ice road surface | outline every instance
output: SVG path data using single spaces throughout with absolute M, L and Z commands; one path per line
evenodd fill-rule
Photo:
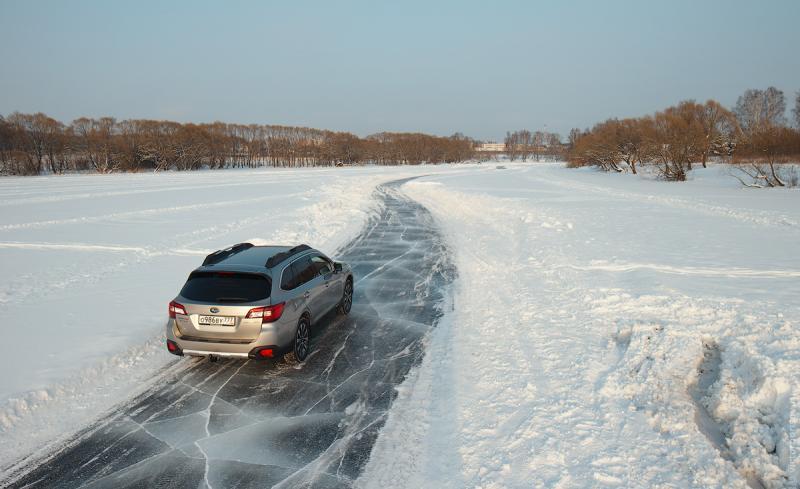
M 465 167 L 373 168 L 344 169 L 242 170 L 150 174 L 84 175 L 0 179 L 0 429 L 0 467 L 80 429 L 110 407 L 147 389 L 162 369 L 178 360 L 164 351 L 163 340 L 166 306 L 207 252 L 242 241 L 289 244 L 304 242 L 331 253 L 351 239 L 377 210 L 373 192 L 378 184 L 406 176 L 445 171 L 465 171 Z
M 349 488 L 360 473 L 396 394 L 396 387 L 424 355 L 424 339 L 442 315 L 455 274 L 439 230 L 426 210 L 397 191 L 402 180 L 379 186 L 374 195 L 381 208 L 338 256 L 353 267 L 355 290 L 353 309 L 348 317 L 333 313 L 313 321 L 310 355 L 302 365 L 244 360 L 185 360 L 139 397 L 117 406 L 111 414 L 88 427 L 64 445 L 56 446 L 47 457 L 22 461 L 9 471 L 9 488 L 67 487 L 108 488 L 155 486 L 174 489 L 206 487 L 304 487 Z
M 482 168 L 469 174 L 432 176 L 406 183 L 404 191 L 431 211 L 451 243 L 459 276 L 455 286 L 454 309 L 432 333 L 425 360 L 402 386 L 360 482 L 363 487 L 639 487 L 798 488 L 798 469 L 800 421 L 800 193 L 796 190 L 761 191 L 741 188 L 720 166 L 693 172 L 690 183 L 674 184 L 586 170 L 568 170 L 559 165 L 507 165 L 508 169 Z

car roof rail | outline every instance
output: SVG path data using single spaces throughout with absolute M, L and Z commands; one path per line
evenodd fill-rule
M 239 243 L 227 248 L 220 250 L 218 250 L 206 256 L 201 266 L 213 265 L 218 263 L 229 257 L 254 246 L 252 243 L 245 242 L 243 243 Z
M 267 268 L 271 268 L 294 255 L 311 249 L 311 247 L 305 244 L 302 244 L 289 249 L 286 251 L 278 253 L 270 257 L 267 261 L 265 265 Z

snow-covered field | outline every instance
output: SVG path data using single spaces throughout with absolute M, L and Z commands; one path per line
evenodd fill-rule
M 404 384 L 361 480 L 363 487 L 748 487 L 798 487 L 798 453 L 800 360 L 800 192 L 745 190 L 720 167 L 696 171 L 688 184 L 673 184 L 585 170 L 568 170 L 559 165 L 508 165 L 508 170 L 484 168 L 468 174 L 429 177 L 405 184 L 405 192 L 431 209 L 452 242 L 459 272 L 453 310 L 433 333 L 423 366 Z
M 426 359 L 403 384 L 359 483 L 365 487 L 768 487 L 795 487 L 800 479 L 797 446 L 800 367 L 800 190 L 745 190 L 719 166 L 693 172 L 691 182 L 675 184 L 547 164 L 504 163 L 445 167 L 267 170 L 0 179 L 0 405 L 0 466 L 84 425 L 121 400 L 147 388 L 163 368 L 181 368 L 161 345 L 166 305 L 206 252 L 240 241 L 305 242 L 332 253 L 354 235 L 374 210 L 371 190 L 381 182 L 422 174 L 401 189 L 430 209 L 449 239 L 458 271 L 452 308 L 429 338 Z
M 405 169 L 372 167 L 354 169 L 242 170 L 149 174 L 81 175 L 0 179 L 0 409 L 0 467 L 56 438 L 70 434 L 119 402 L 150 386 L 157 372 L 169 365 L 178 369 L 176 359 L 167 353 L 162 343 L 167 303 L 174 297 L 191 269 L 199 265 L 206 253 L 238 242 L 305 243 L 333 253 L 359 230 L 373 209 L 372 190 L 381 182 L 415 174 L 448 171 L 447 167 Z

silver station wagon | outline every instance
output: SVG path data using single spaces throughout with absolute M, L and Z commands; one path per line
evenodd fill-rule
M 349 314 L 353 298 L 353 276 L 349 266 L 332 260 L 322 253 L 305 245 L 293 246 L 256 246 L 250 243 L 241 243 L 208 255 L 201 266 L 191 273 L 179 294 L 169 305 L 169 319 L 166 327 L 167 349 L 175 355 L 208 356 L 214 361 L 218 357 L 235 357 L 261 359 L 284 357 L 288 362 L 302 362 L 309 355 L 311 324 L 336 307 L 341 314 Z

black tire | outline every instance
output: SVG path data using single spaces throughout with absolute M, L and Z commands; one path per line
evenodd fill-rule
M 302 363 L 308 356 L 310 349 L 310 320 L 305 316 L 303 316 L 298 323 L 294 342 L 293 343 L 292 350 L 284 356 L 285 362 L 293 364 Z
M 348 315 L 352 307 L 353 295 L 353 283 L 351 278 L 348 278 L 345 284 L 342 298 L 337 308 L 338 313 L 342 315 Z

